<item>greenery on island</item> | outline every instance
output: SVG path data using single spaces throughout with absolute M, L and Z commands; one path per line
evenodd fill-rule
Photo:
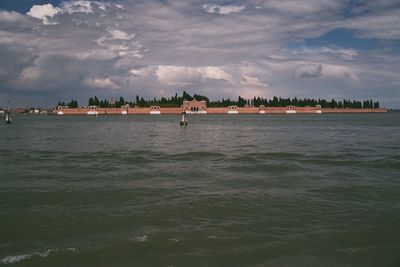
M 76 100 L 72 100 L 66 104 L 65 102 L 61 102 L 61 101 L 58 102 L 58 106 L 67 106 L 71 108 L 78 108 L 78 101 Z
M 235 105 L 239 107 L 250 106 L 254 106 L 258 107 L 262 105 L 266 107 L 285 107 L 291 105 L 301 107 L 309 106 L 312 107 L 319 105 L 323 108 L 379 108 L 379 101 L 374 102 L 372 99 L 360 101 L 356 100 L 338 100 L 330 99 L 332 100 L 304 98 L 302 99 L 296 97 L 294 98 L 279 98 L 275 96 L 271 99 L 256 97 L 248 99 L 239 96 L 237 100 L 225 99 L 215 101 L 211 101 L 208 97 L 196 94 L 192 95 L 184 91 L 183 92 L 182 96 L 175 95 L 169 98 L 163 97 L 160 99 L 154 98 L 151 100 L 146 100 L 142 97 L 137 96 L 134 100 L 128 102 L 121 96 L 118 100 L 108 99 L 101 100 L 96 96 L 89 98 L 88 105 L 91 106 L 97 106 L 105 108 L 114 107 L 119 108 L 125 105 L 129 105 L 131 107 L 148 107 L 152 106 L 169 107 L 181 107 L 181 106 L 185 100 L 190 101 L 194 99 L 198 101 L 206 101 L 208 107 L 225 107 Z M 77 100 L 73 100 L 66 104 L 59 101 L 59 106 L 68 106 L 72 108 L 78 107 L 78 103 Z
M 301 107 L 309 106 L 312 107 L 319 105 L 323 108 L 379 108 L 379 102 L 375 102 L 371 99 L 362 101 L 353 100 L 347 100 L 337 101 L 333 99 L 329 101 L 322 99 L 308 99 L 310 98 L 299 99 L 296 97 L 291 99 L 289 98 L 281 98 L 273 97 L 273 99 L 253 98 L 252 103 L 256 106 L 263 105 L 273 107 L 283 107 L 291 105 Z
M 122 96 L 121 96 L 119 100 L 106 100 L 108 99 L 100 100 L 96 97 L 98 96 L 93 96 L 95 97 L 90 97 L 88 102 L 89 106 L 98 106 L 103 108 L 114 107 L 120 108 L 122 106 L 127 104 L 127 103 Z

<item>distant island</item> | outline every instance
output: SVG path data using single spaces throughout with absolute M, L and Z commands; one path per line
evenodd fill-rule
M 137 96 L 133 101 L 126 101 L 122 96 L 116 100 L 112 98 L 100 100 L 97 96 L 90 97 L 86 105 L 79 105 L 78 100 L 72 100 L 68 102 L 64 102 L 58 101 L 57 106 L 49 109 L 28 107 L 10 110 L 13 113 L 19 113 L 43 115 L 116 115 L 165 114 L 180 114 L 184 112 L 187 114 L 280 114 L 284 113 L 288 114 L 303 113 L 315 114 L 324 113 L 376 113 L 387 112 L 388 110 L 384 108 L 380 108 L 379 102 L 371 99 L 365 100 L 339 100 L 331 99 L 331 100 L 307 98 L 284 98 L 275 96 L 270 99 L 258 97 L 247 99 L 240 96 L 236 100 L 226 99 L 212 101 L 206 96 L 197 94 L 191 95 L 184 90 L 181 96 L 175 95 L 171 97 L 154 98 L 151 100 L 146 100 L 142 97 Z
M 181 96 L 175 95 L 171 97 L 163 97 L 160 99 L 154 98 L 151 100 L 146 100 L 142 97 L 136 96 L 135 100 L 127 101 L 121 96 L 118 100 L 110 99 L 99 100 L 98 96 L 90 97 L 86 106 L 96 106 L 102 108 L 119 108 L 128 105 L 131 107 L 149 107 L 153 106 L 177 108 L 181 107 L 184 101 L 191 101 L 193 100 L 206 102 L 207 107 L 227 107 L 231 106 L 244 107 L 249 107 L 253 106 L 257 107 L 261 106 L 268 107 L 285 107 L 289 106 L 304 107 L 338 108 L 363 109 L 361 108 L 375 109 L 379 109 L 379 102 L 371 99 L 361 101 L 359 100 L 339 100 L 331 99 L 331 100 L 307 98 L 283 98 L 275 96 L 271 99 L 256 97 L 248 99 L 239 96 L 237 100 L 225 99 L 212 101 L 206 96 L 195 94 L 193 96 L 184 91 Z M 78 100 L 72 100 L 68 102 L 58 102 L 57 106 L 67 106 L 70 108 L 79 108 Z

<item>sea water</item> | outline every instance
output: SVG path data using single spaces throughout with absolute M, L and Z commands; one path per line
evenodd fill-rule
M 179 127 L 180 116 L 16 116 L 12 125 L 0 124 L 0 265 L 15 266 L 375 266 L 400 266 L 400 113 L 380 114 L 244 115 L 193 115 L 188 117 L 189 126 Z

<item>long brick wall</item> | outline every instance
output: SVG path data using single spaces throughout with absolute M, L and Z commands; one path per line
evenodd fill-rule
M 304 107 L 292 107 L 290 110 L 294 113 L 300 114 L 311 113 L 309 114 L 324 113 L 378 113 L 387 112 L 387 110 L 383 108 L 377 109 L 354 109 L 330 108 Z M 144 108 L 135 107 L 126 109 L 120 108 L 97 108 L 98 115 L 123 115 L 125 110 L 127 115 L 150 114 L 151 108 Z M 85 108 L 66 108 L 68 109 L 56 110 L 53 112 L 56 114 L 61 111 L 65 115 L 86 115 L 90 111 L 95 111 Z M 261 110 L 264 110 L 266 114 L 286 114 L 289 108 L 283 107 L 266 107 Z M 260 113 L 260 108 L 256 107 L 237 107 L 238 114 L 256 114 Z M 207 108 L 207 114 L 228 114 L 228 107 L 219 107 L 217 108 Z M 181 114 L 183 108 L 160 108 L 160 114 Z
M 382 113 L 387 112 L 387 109 L 383 108 L 375 109 L 365 108 L 367 109 L 339 109 L 326 108 L 322 109 L 323 114 L 324 113 Z

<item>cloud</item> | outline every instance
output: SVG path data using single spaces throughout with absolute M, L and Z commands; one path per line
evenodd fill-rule
M 372 13 L 372 14 L 349 19 L 342 22 L 342 27 L 357 31 L 358 36 L 364 38 L 370 38 L 389 39 L 396 40 L 400 39 L 400 24 L 398 23 L 400 15 L 400 10 L 395 10 L 393 11 L 388 11 L 381 14 Z
M 39 68 L 36 66 L 31 66 L 24 69 L 23 70 L 20 75 L 19 79 L 24 82 L 26 81 L 30 82 L 33 80 L 38 80 L 43 74 L 43 73 L 40 68 Z
M 87 78 L 82 81 L 82 83 L 83 85 L 89 87 L 99 89 L 109 89 L 113 90 L 118 89 L 121 87 L 115 83 L 115 82 L 108 78 Z
M 71 52 L 66 51 L 63 53 L 59 53 L 72 58 L 74 58 L 82 61 L 87 60 L 101 61 L 106 60 L 112 60 L 118 58 L 118 53 L 115 52 L 111 50 L 105 49 L 100 49 L 86 50 L 86 51 L 82 49 L 81 51 L 69 51 Z
M 137 42 L 131 41 L 135 36 L 135 34 L 129 34 L 121 30 L 117 29 L 107 29 L 108 34 L 104 35 L 100 37 L 95 40 L 98 46 L 102 47 L 110 51 L 114 52 L 121 57 L 142 58 L 144 50 L 140 42 L 136 41 Z
M 42 20 L 43 24 L 56 24 L 54 23 L 49 20 L 62 11 L 59 7 L 55 7 L 51 4 L 46 4 L 44 5 L 33 5 L 30 10 L 27 14 L 28 15 L 34 18 Z
M 116 29 L 111 29 L 107 31 L 111 34 L 111 37 L 116 40 L 129 40 L 133 38 L 134 38 L 135 35 L 133 34 L 131 35 L 126 33 L 126 32 Z
M 343 59 L 350 60 L 352 60 L 359 55 L 359 51 L 355 49 L 351 48 L 329 47 L 324 46 L 318 47 L 309 47 L 305 46 L 298 49 L 288 49 L 289 52 L 296 55 L 302 54 L 307 55 L 319 55 L 330 54 L 334 56 L 337 56 Z M 276 58 L 274 59 L 278 58 L 273 56 L 270 58 Z
M 353 59 L 357 56 L 359 52 L 355 49 L 349 48 L 350 49 L 338 48 L 330 48 L 324 47 L 321 49 L 321 53 L 331 53 L 336 54 L 340 56 L 345 59 L 349 59 L 349 60 Z
M 58 14 L 72 14 L 77 13 L 94 14 L 94 7 L 96 7 L 98 11 L 106 12 L 107 8 L 110 4 L 94 1 L 72 1 L 70 2 L 63 2 L 61 7 L 55 7 L 51 4 L 37 5 L 33 5 L 30 10 L 27 14 L 28 16 L 42 20 L 43 24 L 47 25 L 54 24 L 58 24 L 54 21 L 50 20 Z
M 325 64 L 324 67 L 323 73 L 325 77 L 329 78 L 333 78 L 342 80 L 346 80 L 355 82 L 359 82 L 359 78 L 357 72 L 361 72 L 350 67 L 338 65 L 329 64 Z
M 149 67 L 145 67 L 147 68 L 131 69 L 129 73 L 135 77 L 144 78 L 149 78 L 151 74 L 152 75 L 155 74 L 155 68 Z
M 63 3 L 63 8 L 64 12 L 71 14 L 78 12 L 79 13 L 87 13 L 85 14 L 93 13 L 92 2 L 90 1 L 70 1 L 72 2 L 67 2 Z
M 316 78 L 322 75 L 322 71 L 323 67 L 322 64 L 309 63 L 303 65 L 299 68 L 296 71 L 296 77 L 305 78 Z
M 231 83 L 233 82 L 233 77 L 222 69 L 216 66 L 198 67 L 174 66 L 170 66 L 160 65 L 156 71 L 156 76 L 159 82 L 163 84 L 170 85 L 179 85 L 190 84 L 194 80 L 200 80 L 204 81 L 208 79 L 215 80 L 219 80 Z
M 228 15 L 226 14 L 237 13 L 242 12 L 245 8 L 245 6 L 241 5 L 242 6 L 228 5 L 224 5 L 208 4 L 204 4 L 203 6 L 204 10 L 208 13 L 215 14 Z
M 245 75 L 243 75 L 240 82 L 242 84 L 240 85 L 249 86 L 254 86 L 265 87 L 269 86 L 267 84 L 262 82 L 256 77 L 249 76 Z
M 94 89 L 108 97 L 116 90 L 127 99 L 137 94 L 149 98 L 179 93 L 183 90 L 191 90 L 215 98 L 257 95 L 267 97 L 274 96 L 332 97 L 336 93 L 339 97 L 358 98 L 365 96 L 372 98 L 399 99 L 400 56 L 398 50 L 399 30 L 398 18 L 400 10 L 396 0 L 375 1 L 366 0 L 351 6 L 348 0 L 274 0 L 222 1 L 190 0 L 158 1 L 154 0 L 94 1 L 65 1 L 56 7 L 49 4 L 34 7 L 26 14 L 0 10 L 0 90 L 11 97 L 26 94 L 26 106 L 30 99 L 40 99 L 44 102 L 63 96 L 67 98 L 86 98 Z M 333 40 L 323 38 L 328 33 L 339 28 L 354 33 L 344 40 L 339 37 Z M 320 38 L 321 46 L 307 46 L 309 38 Z
M 21 22 L 25 20 L 25 17 L 21 14 L 17 12 L 11 11 L 11 12 L 0 10 L 0 22 L 3 23 L 16 23 Z
M 261 1 L 252 1 L 259 7 L 261 7 L 269 11 L 278 12 L 287 15 L 298 15 L 305 16 L 311 14 L 318 14 L 319 12 L 328 13 L 332 13 L 343 6 L 348 1 L 344 0 L 338 0 L 334 1 L 328 0 L 263 0 Z
M 115 4 L 111 4 L 106 2 L 92 1 L 69 1 L 67 2 L 63 2 L 61 6 L 62 6 L 63 12 L 66 13 L 71 14 L 76 13 L 95 14 L 93 13 L 99 12 L 103 13 L 107 11 L 108 7 L 114 6 L 120 9 L 124 8 L 123 7 L 122 5 Z

